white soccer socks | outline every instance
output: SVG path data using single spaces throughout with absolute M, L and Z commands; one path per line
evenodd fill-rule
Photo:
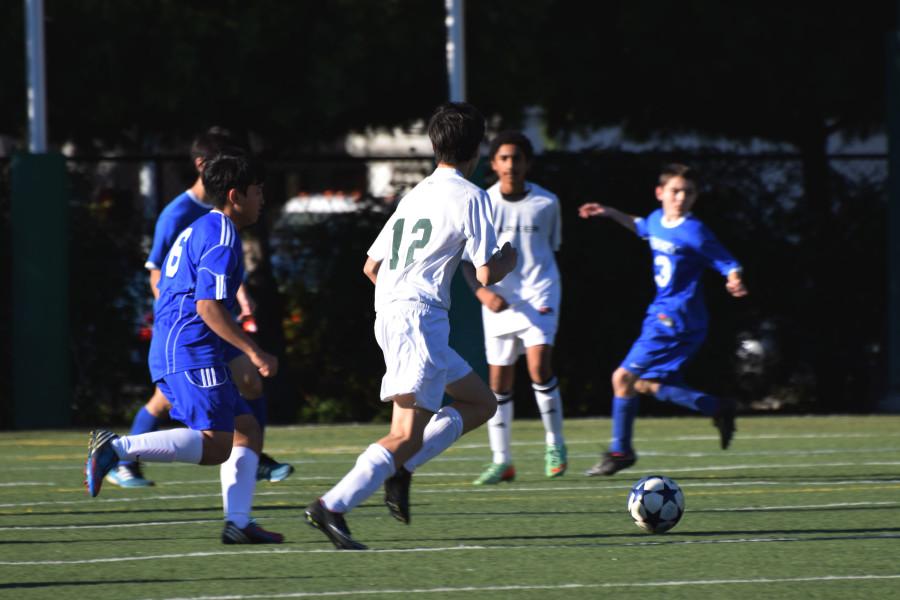
M 493 454 L 493 464 L 511 464 L 511 431 L 514 414 L 513 393 L 495 393 L 498 405 L 496 413 L 487 423 L 487 427 L 490 447 Z
M 441 453 L 454 443 L 462 435 L 464 426 L 462 417 L 457 410 L 449 406 L 445 406 L 428 421 L 423 436 L 423 444 L 420 450 L 403 465 L 410 472 L 414 472 L 416 468 Z
M 203 454 L 203 436 L 201 432 L 189 429 L 180 428 L 168 430 L 158 431 L 131 436 L 120 437 L 110 442 L 120 459 L 127 460 L 141 460 L 147 462 L 181 462 L 199 464 Z
M 351 510 L 378 490 L 386 479 L 395 473 L 395 468 L 392 454 L 379 444 L 371 444 L 358 458 L 354 467 L 334 487 L 321 497 L 321 501 L 325 508 L 333 512 L 344 513 Z
M 238 528 L 243 529 L 249 525 L 253 496 L 255 490 L 258 459 L 258 454 L 249 448 L 239 446 L 232 449 L 229 459 L 220 465 L 220 474 L 223 504 L 225 519 L 234 523 Z
M 532 382 L 532 386 L 545 430 L 546 445 L 564 445 L 563 430 L 563 416 L 560 391 L 558 385 L 557 377 L 553 377 L 548 381 L 541 384 Z

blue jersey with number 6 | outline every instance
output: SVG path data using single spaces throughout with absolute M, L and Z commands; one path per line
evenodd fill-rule
M 709 321 L 702 290 L 702 274 L 705 269 L 711 268 L 726 276 L 733 270 L 740 270 L 741 266 L 706 226 L 690 214 L 673 222 L 663 221 L 663 210 L 658 209 L 646 218 L 635 219 L 637 234 L 648 240 L 651 246 L 654 268 L 654 278 L 658 292 L 648 309 L 648 316 L 653 316 L 676 331 L 690 331 L 705 330 Z
M 222 212 L 214 210 L 195 221 L 179 234 L 161 266 L 160 294 L 154 306 L 154 327 L 149 356 L 149 365 L 153 381 L 158 381 L 166 375 L 192 369 L 225 365 L 225 350 L 228 345 L 206 325 L 197 313 L 196 304 L 198 300 L 215 300 L 223 302 L 227 310 L 232 311 L 236 304 L 236 294 L 244 273 L 241 241 L 233 222 Z

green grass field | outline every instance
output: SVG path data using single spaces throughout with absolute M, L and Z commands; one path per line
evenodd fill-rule
M 655 596 L 669 598 L 900 598 L 900 416 L 864 417 L 774 417 L 742 419 L 732 449 L 720 452 L 716 432 L 705 418 L 639 419 L 636 446 L 641 457 L 636 466 L 607 479 L 587 478 L 580 473 L 594 462 L 608 434 L 609 420 L 569 420 L 566 425 L 571 469 L 562 479 L 544 479 L 542 431 L 538 421 L 515 422 L 514 447 L 518 478 L 513 484 L 478 489 L 469 484 L 489 458 L 485 430 L 474 431 L 414 476 L 412 525 L 392 521 L 377 494 L 347 518 L 356 538 L 371 546 L 368 552 L 340 552 L 301 519 L 302 508 L 344 474 L 364 447 L 385 432 L 385 425 L 270 428 L 268 452 L 297 466 L 297 472 L 284 483 L 258 485 L 256 516 L 265 527 L 285 533 L 288 542 L 279 546 L 225 546 L 220 543 L 221 513 L 217 468 L 182 465 L 151 465 L 145 470 L 158 486 L 128 491 L 105 485 L 99 498 L 89 499 L 81 484 L 87 432 L 19 432 L 0 435 L 0 598 L 233 599 L 331 597 L 402 598 L 620 598 Z M 624 508 L 631 483 L 650 472 L 669 475 L 683 487 L 688 508 L 680 524 L 666 535 L 646 535 L 633 524 Z

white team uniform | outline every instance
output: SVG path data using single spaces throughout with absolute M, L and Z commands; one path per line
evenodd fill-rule
M 384 354 L 386 369 L 381 388 L 381 399 L 387 401 L 400 394 L 415 393 L 417 406 L 435 412 L 440 408 L 445 386 L 469 374 L 471 367 L 449 345 L 449 317 L 451 281 L 463 254 L 477 267 L 485 265 L 497 247 L 490 200 L 484 190 L 469 182 L 454 168 L 438 168 L 404 197 L 368 251 L 368 256 L 380 263 L 375 290 L 376 339 Z
M 526 196 L 520 200 L 513 202 L 503 199 L 498 183 L 488 189 L 499 245 L 508 242 L 519 251 L 517 267 L 498 283 L 488 287 L 507 301 L 510 307 L 498 313 L 482 306 L 487 363 L 500 366 L 512 365 L 527 347 L 544 344 L 553 345 L 556 333 L 561 296 L 561 281 L 554 254 L 561 245 L 561 218 L 559 201 L 555 194 L 531 182 L 526 182 Z M 545 307 L 551 310 L 545 315 L 537 310 Z

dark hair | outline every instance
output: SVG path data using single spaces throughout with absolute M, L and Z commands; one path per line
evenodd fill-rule
M 670 163 L 663 166 L 660 170 L 658 181 L 658 186 L 665 186 L 668 181 L 673 178 L 679 176 L 696 184 L 699 183 L 698 174 L 694 169 L 684 164 L 678 163 Z
M 246 194 L 248 187 L 254 184 L 261 184 L 265 178 L 265 169 L 261 162 L 245 155 L 231 155 L 223 154 L 207 160 L 201 176 L 208 198 L 215 207 L 220 209 L 225 206 L 228 193 L 231 189 L 236 189 L 242 194 Z
M 484 137 L 485 127 L 485 120 L 482 114 L 472 105 L 464 102 L 449 102 L 439 106 L 429 120 L 427 131 L 430 138 L 437 162 L 455 165 L 468 161 L 477 155 L 479 147 Z
M 502 145 L 514 145 L 520 149 L 529 162 L 533 159 L 534 153 L 533 147 L 528 137 L 519 131 L 511 130 L 507 130 L 501 132 L 496 135 L 491 142 L 489 150 L 489 156 L 492 160 Z
M 192 143 L 190 151 L 192 162 L 199 158 L 204 162 L 220 154 L 226 153 L 233 156 L 245 154 L 246 152 L 241 146 L 231 132 L 227 129 L 218 126 L 214 126 L 195 137 Z

